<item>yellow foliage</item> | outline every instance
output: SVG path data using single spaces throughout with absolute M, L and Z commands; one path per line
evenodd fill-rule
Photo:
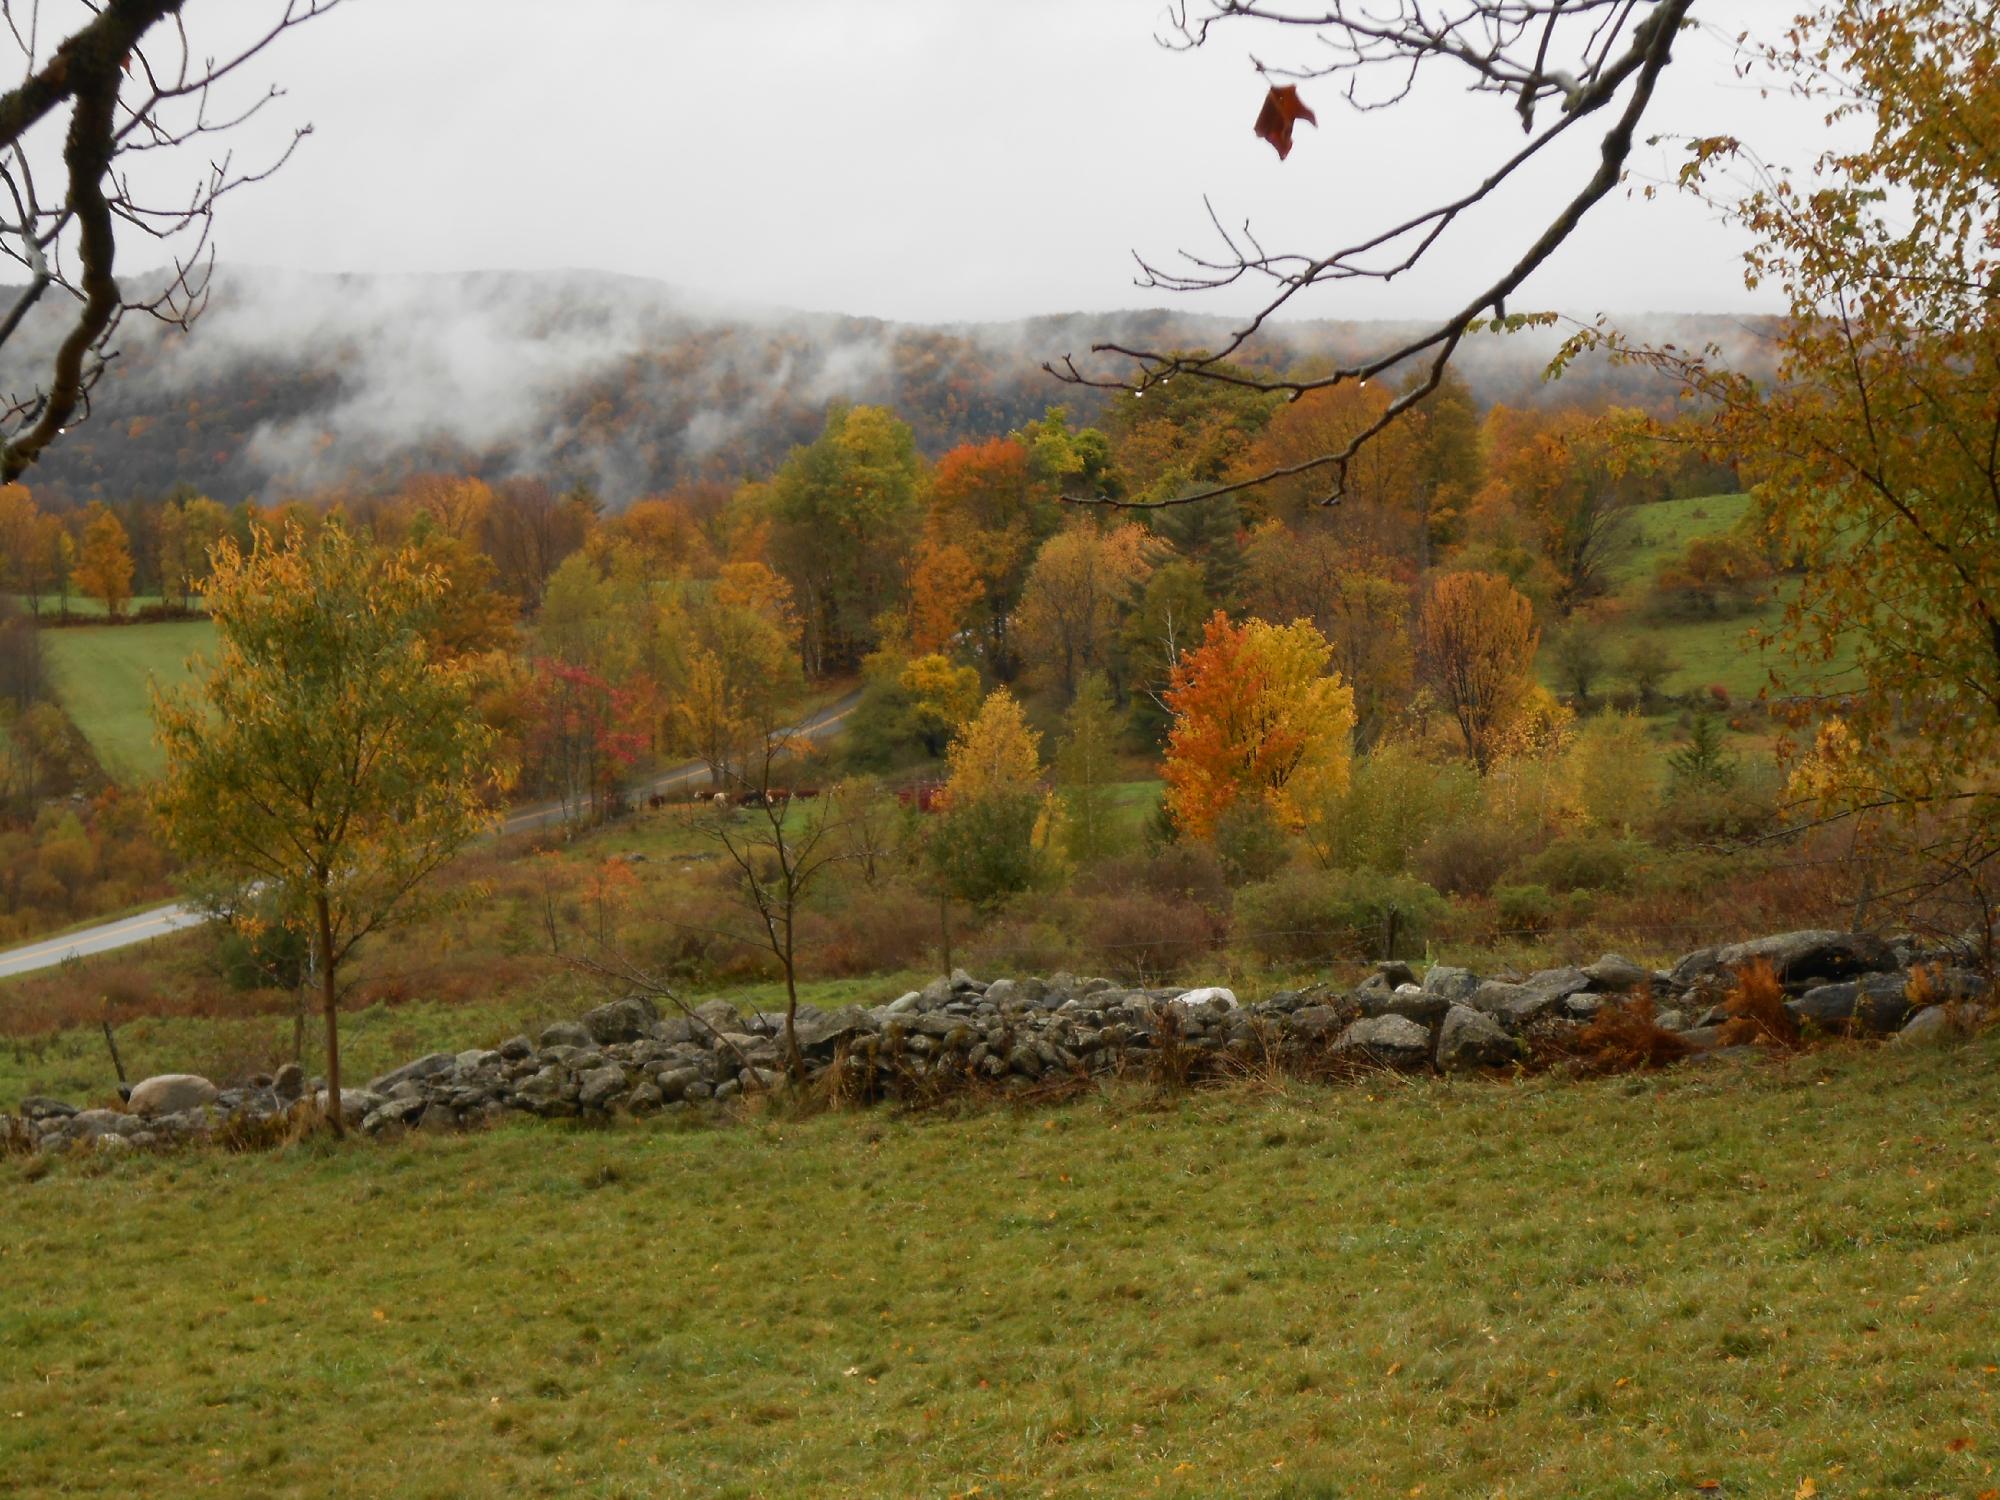
M 1039 733 L 1029 726 L 1020 705 L 1005 688 L 990 693 L 976 717 L 966 724 L 948 749 L 950 773 L 944 798 L 949 805 L 959 805 L 991 794 L 1032 789 L 1040 774 Z

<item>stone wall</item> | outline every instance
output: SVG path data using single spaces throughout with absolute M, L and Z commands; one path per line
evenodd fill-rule
M 1761 960 L 1785 986 L 1787 1007 L 1807 1033 L 1937 1040 L 1985 1020 L 1988 984 L 1969 947 L 1808 930 L 1693 953 L 1659 972 L 1612 953 L 1587 966 L 1491 977 L 1439 964 L 1420 976 L 1406 964 L 1385 963 L 1353 990 L 1321 985 L 1242 1006 L 1225 987 L 1137 989 L 1068 974 L 980 982 L 961 971 L 877 1007 L 802 1011 L 796 1033 L 809 1085 L 848 1101 L 930 1101 L 959 1092 L 1030 1093 L 1115 1074 L 1184 1081 L 1270 1067 L 1318 1077 L 1371 1068 L 1448 1073 L 1506 1070 L 1562 1054 L 1606 1006 L 1643 992 L 1694 1059 L 1723 1051 L 1723 1000 L 1740 970 Z M 649 999 L 631 996 L 492 1048 L 424 1056 L 343 1095 L 345 1118 L 369 1134 L 412 1127 L 460 1128 L 523 1112 L 548 1118 L 713 1110 L 748 1092 L 784 1086 L 784 1013 L 744 1013 L 720 1000 L 662 1014 Z M 0 1121 L 0 1143 L 41 1150 L 85 1144 L 109 1150 L 165 1145 L 327 1103 L 296 1067 L 226 1090 L 191 1075 L 169 1075 L 136 1085 L 122 1109 L 79 1109 L 56 1100 L 30 1099 Z

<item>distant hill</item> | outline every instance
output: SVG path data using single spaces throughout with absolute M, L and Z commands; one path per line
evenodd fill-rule
M 1046 316 L 1005 323 L 927 326 L 829 314 L 707 305 L 662 283 L 596 272 L 489 272 L 460 275 L 316 275 L 227 268 L 217 273 L 211 306 L 191 334 L 134 322 L 88 421 L 67 436 L 27 480 L 50 504 L 157 494 L 184 482 L 227 502 L 335 487 L 373 490 L 414 472 L 446 468 L 497 478 L 520 472 L 591 483 L 614 506 L 685 480 L 762 475 L 818 430 L 830 400 L 887 404 L 909 422 L 925 452 L 1009 431 L 1058 401 L 1086 420 L 1102 410 L 1102 394 L 1056 383 L 1038 365 L 1101 341 L 1212 348 L 1229 332 L 1230 320 L 1174 310 Z M 1482 400 L 1524 403 L 1547 398 L 1541 375 L 1554 335 L 1473 339 L 1458 364 Z M 1266 358 L 1359 354 L 1385 347 L 1415 324 L 1303 322 L 1285 325 Z M 1555 388 L 1563 399 L 1661 405 L 1668 395 L 1658 377 L 1597 362 Z M 1718 340 L 1754 357 L 1769 320 L 1689 317 L 1637 321 L 1646 336 L 1696 345 Z M 36 377 L 28 358 L 50 328 L 30 328 L 0 367 L 0 388 L 19 389 Z

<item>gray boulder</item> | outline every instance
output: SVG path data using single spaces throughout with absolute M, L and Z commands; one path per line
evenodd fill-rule
M 344 1124 L 358 1124 L 369 1114 L 386 1102 L 385 1097 L 369 1089 L 343 1088 L 341 1092 L 341 1113 Z M 331 1109 L 329 1090 L 322 1088 L 312 1094 L 314 1107 L 324 1114 L 329 1113 Z
M 1873 974 L 1862 979 L 1815 986 L 1786 1006 L 1799 1019 L 1829 1030 L 1848 1030 L 1885 1035 L 1898 1031 L 1915 1008 L 1907 996 L 1905 977 L 1899 974 Z
M 1519 1055 L 1519 1044 L 1488 1014 L 1464 1005 L 1452 1005 L 1445 1015 L 1438 1034 L 1436 1057 L 1438 1067 L 1445 1072 L 1465 1072 L 1509 1064 Z
M 591 1046 L 594 1040 L 586 1027 L 578 1021 L 558 1021 L 543 1028 L 539 1035 L 539 1046 L 544 1049 L 559 1047 L 579 1048 Z
M 875 1029 L 867 1012 L 851 1005 L 835 1011 L 827 1011 L 812 1007 L 801 1007 L 796 1018 L 795 1027 L 798 1043 L 802 1052 L 810 1056 L 830 1055 L 840 1042 Z
M 1376 1017 L 1390 1015 L 1402 1016 L 1427 1026 L 1441 1019 L 1454 1003 L 1446 995 L 1412 985 L 1391 991 L 1369 990 L 1365 985 L 1353 996 L 1365 1017 Z
M 1426 993 L 1438 995 L 1450 1003 L 1465 1003 L 1478 990 L 1482 982 L 1480 977 L 1468 970 L 1444 965 L 1435 965 L 1423 976 L 1422 987 Z
M 920 992 L 919 1008 L 926 1010 L 939 1008 L 948 1003 L 954 998 L 954 989 L 951 977 L 939 977 L 926 984 Z
M 649 998 L 634 995 L 621 998 L 593 1008 L 580 1019 L 592 1040 L 601 1045 L 609 1045 L 637 1040 L 650 1035 L 652 1027 L 659 1019 L 659 1012 Z
M 1838 980 L 1895 969 L 1894 952 L 1886 941 L 1871 935 L 1824 930 L 1803 930 L 1758 938 L 1715 950 L 1714 963 L 1719 968 L 1736 969 L 1759 960 L 1769 963 L 1780 981 L 1793 983 L 1809 979 Z
M 1432 1039 L 1427 1028 L 1403 1016 L 1386 1015 L 1360 1019 L 1350 1025 L 1335 1044 L 1335 1051 L 1362 1056 L 1389 1067 L 1401 1069 L 1422 1068 L 1429 1063 Z
M 216 1086 L 207 1079 L 191 1074 L 166 1074 L 148 1078 L 133 1086 L 126 1106 L 132 1114 L 150 1117 L 200 1108 L 214 1102 L 219 1094 Z
M 287 1105 L 295 1102 L 303 1096 L 305 1085 L 305 1074 L 298 1063 L 288 1063 L 279 1068 L 273 1080 L 273 1091 L 280 1102 Z
M 1489 980 L 1480 985 L 1468 1002 L 1472 1008 L 1492 1016 L 1510 1030 L 1518 1029 L 1546 1015 L 1560 1012 L 1565 997 L 1523 985 Z
M 1535 972 L 1521 982 L 1522 988 L 1562 1000 L 1591 988 L 1590 978 L 1580 969 L 1573 966 Z
M 577 1102 L 587 1109 L 605 1109 L 617 1098 L 627 1091 L 628 1083 L 623 1070 L 615 1066 L 605 1066 L 586 1073 L 580 1078 Z
M 1652 972 L 1622 955 L 1607 952 L 1593 963 L 1583 967 L 1582 972 L 1589 982 L 1589 988 L 1596 992 L 1624 992 L 1644 988 L 1652 982 Z
M 1308 1005 L 1292 1012 L 1289 1018 L 1289 1031 L 1291 1036 L 1306 1044 L 1322 1044 L 1335 1038 L 1342 1032 L 1345 1022 L 1341 1009 L 1327 1005 Z

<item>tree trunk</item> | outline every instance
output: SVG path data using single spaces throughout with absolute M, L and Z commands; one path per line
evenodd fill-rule
M 345 1135 L 340 1078 L 337 1020 L 337 1004 L 329 902 L 323 890 L 314 897 L 317 926 L 315 940 L 320 976 L 325 1029 L 327 1090 L 329 1104 L 328 1117 L 335 1136 Z

